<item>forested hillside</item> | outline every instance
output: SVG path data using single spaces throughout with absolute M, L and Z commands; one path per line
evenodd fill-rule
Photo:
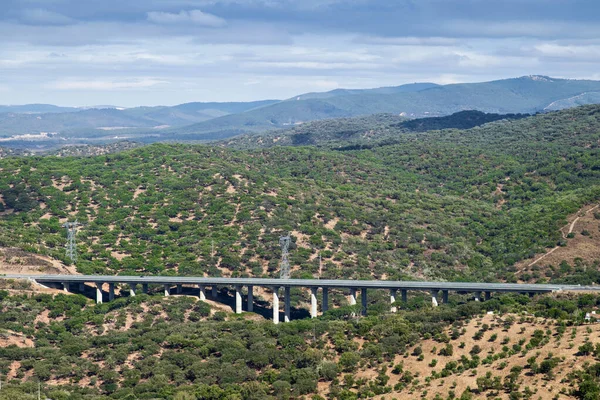
M 80 259 L 76 268 L 83 273 L 188 274 L 273 276 L 277 272 L 279 235 L 290 230 L 294 242 L 291 253 L 294 276 L 405 279 L 515 280 L 514 263 L 566 241 L 559 232 L 567 215 L 600 198 L 600 106 L 588 106 L 510 122 L 502 121 L 467 130 L 452 130 L 411 133 L 371 145 L 371 149 L 339 151 L 306 147 L 243 151 L 201 146 L 154 145 L 116 154 L 87 158 L 8 158 L 1 161 L 0 245 L 47 254 L 63 260 L 65 236 L 61 223 L 77 219 L 86 225 L 78 235 Z M 565 271 L 556 267 L 539 280 L 563 278 Z M 324 262 L 319 270 L 318 254 Z
M 372 142 L 380 142 L 385 139 L 393 139 L 406 133 L 448 129 L 467 129 L 493 122 L 503 120 L 515 120 L 525 118 L 528 114 L 501 114 L 485 113 L 473 110 L 458 112 L 448 116 L 411 119 L 393 114 L 378 114 L 362 117 L 328 119 L 308 122 L 290 129 L 262 132 L 263 133 L 241 135 L 221 141 L 218 145 L 239 149 L 248 149 L 265 148 L 277 146 L 314 146 L 332 148 L 353 145 L 367 145 Z
M 599 309 L 600 297 L 592 295 L 541 296 L 532 299 L 524 295 L 503 295 L 484 302 L 470 301 L 467 296 L 452 295 L 449 304 L 433 309 L 423 294 L 411 294 L 408 303 L 397 303 L 398 313 L 389 313 L 388 305 L 380 302 L 369 307 L 369 316 L 356 318 L 356 307 L 346 306 L 330 310 L 318 319 L 308 319 L 277 325 L 248 314 L 237 315 L 212 309 L 210 304 L 189 296 L 147 296 L 125 297 L 97 306 L 81 295 L 53 294 L 32 292 L 29 283 L 2 281 L 0 293 L 0 327 L 0 371 L 2 375 L 1 400 L 36 400 L 38 393 L 52 400 L 114 399 L 221 400 L 305 399 L 418 398 L 433 400 L 457 399 L 466 400 L 492 397 L 496 399 L 597 399 L 600 394 L 598 324 L 585 324 L 584 313 Z

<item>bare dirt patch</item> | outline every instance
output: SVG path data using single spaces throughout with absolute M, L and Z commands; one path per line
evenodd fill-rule
M 30 348 L 34 347 L 34 342 L 30 339 L 23 335 L 23 334 L 10 331 L 0 331 L 0 348 L 8 347 L 12 345 L 21 348 Z
M 573 264 L 576 258 L 590 264 L 600 258 L 600 220 L 594 216 L 600 211 L 599 205 L 588 205 L 580 210 L 579 212 L 568 217 L 568 224 L 559 230 L 567 242 L 567 246 L 557 246 L 551 249 L 547 253 L 537 255 L 531 259 L 522 261 L 516 265 L 520 273 L 530 271 L 532 267 L 536 266 L 551 265 L 559 265 L 563 260 Z M 569 234 L 574 235 L 574 238 L 569 238 Z
M 0 248 L 0 274 L 7 274 L 77 274 L 76 269 L 71 266 L 66 266 L 59 261 L 46 256 L 31 253 L 15 248 Z

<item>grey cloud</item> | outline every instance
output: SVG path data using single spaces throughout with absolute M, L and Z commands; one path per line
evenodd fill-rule
M 193 10 L 187 11 L 183 10 L 178 13 L 173 13 L 153 11 L 147 13 L 148 20 L 155 23 L 166 24 L 185 24 L 190 23 L 204 26 L 217 28 L 218 27 L 222 27 L 226 25 L 226 21 L 223 19 L 217 16 L 197 10 Z
M 241 100 L 290 97 L 301 92 L 347 87 L 353 88 L 395 85 L 414 81 L 432 81 L 442 83 L 483 80 L 533 74 L 580 78 L 596 76 L 600 42 L 599 6 L 596 0 L 186 0 L 2 0 L 4 12 L 0 16 L 0 84 L 4 85 L 0 103 L 46 101 L 67 104 L 95 103 L 150 104 L 208 100 Z
M 62 14 L 55 12 L 39 8 L 33 9 L 23 9 L 21 16 L 21 21 L 28 24 L 53 25 L 66 25 L 74 23 L 74 20 Z

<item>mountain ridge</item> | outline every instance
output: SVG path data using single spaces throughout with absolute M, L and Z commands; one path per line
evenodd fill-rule
M 239 135 L 291 128 L 310 121 L 337 118 L 345 118 L 378 114 L 394 114 L 409 118 L 440 117 L 467 110 L 473 110 L 496 114 L 532 114 L 600 102 L 600 81 L 560 79 L 541 75 L 531 75 L 487 82 L 440 85 L 429 83 L 419 83 L 371 89 L 339 89 L 322 93 L 308 93 L 285 100 L 269 100 L 252 102 L 212 103 L 187 103 L 175 106 L 139 107 L 124 110 L 111 108 L 81 110 L 74 112 L 36 114 L 0 113 L 0 137 L 19 146 L 32 140 L 32 146 L 40 145 L 40 138 L 22 137 L 42 132 L 57 133 L 49 141 L 56 146 L 60 141 L 69 144 L 85 144 L 126 139 L 146 142 L 169 141 L 210 141 L 226 139 Z

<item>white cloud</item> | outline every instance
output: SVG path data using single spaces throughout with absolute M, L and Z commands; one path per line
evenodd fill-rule
M 446 46 L 460 44 L 459 40 L 454 38 L 438 37 L 416 37 L 412 36 L 400 37 L 388 37 L 367 36 L 363 37 L 359 37 L 355 39 L 356 43 L 372 45 L 383 45 L 387 46 L 391 45 L 402 46 Z
M 22 11 L 22 21 L 30 24 L 49 25 L 65 25 L 72 24 L 74 21 L 70 18 L 62 14 L 47 10 L 38 8 L 36 9 L 26 9 Z
M 226 25 L 226 21 L 223 19 L 217 16 L 197 10 L 193 10 L 187 11 L 183 10 L 178 13 L 173 13 L 152 11 L 147 13 L 147 17 L 150 22 L 161 24 L 169 24 L 190 23 L 202 26 L 217 28 L 218 27 L 222 27 Z
M 104 90 L 127 89 L 132 89 L 147 88 L 162 84 L 168 84 L 168 81 L 151 78 L 138 78 L 140 79 L 118 80 L 93 80 L 73 79 L 59 80 L 46 85 L 46 88 L 61 90 Z
M 557 58 L 570 59 L 568 58 L 589 61 L 594 61 L 600 59 L 600 45 L 561 45 L 553 43 L 543 43 L 534 47 L 536 54 L 540 56 Z

